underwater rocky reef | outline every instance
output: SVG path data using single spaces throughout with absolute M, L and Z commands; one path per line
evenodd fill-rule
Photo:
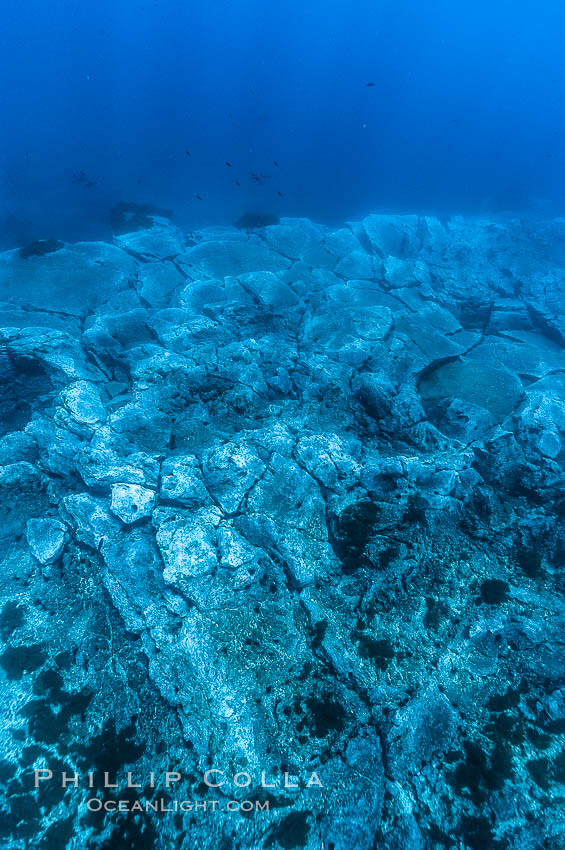
M 565 220 L 533 221 L 376 215 L 333 229 L 300 218 L 254 229 L 210 228 L 185 235 L 164 217 L 145 215 L 142 229 L 117 235 L 113 243 L 56 243 L 0 253 L 0 529 L 2 726 L 0 836 L 6 850 L 254 848 L 325 850 L 558 850 L 563 847 L 565 787 Z M 268 803 L 268 809 L 223 811 L 231 800 Z M 92 798 L 124 802 L 122 810 L 104 812 L 86 804 Z M 145 811 L 145 800 L 167 800 L 172 811 Z M 193 801 L 192 810 L 173 810 L 180 800 Z M 78 780 L 62 788 L 62 771 Z M 180 773 L 166 789 L 165 772 Z M 215 811 L 193 804 L 216 800 Z

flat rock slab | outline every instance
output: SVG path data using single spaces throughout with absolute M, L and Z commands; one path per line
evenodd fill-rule
M 74 313 L 69 311 L 48 308 L 42 309 L 25 304 L 19 307 L 9 303 L 0 304 L 0 327 L 15 327 L 19 328 L 32 327 L 42 327 L 60 330 L 75 336 L 80 336 L 81 326 L 81 317 L 78 312 Z
M 381 257 L 392 256 L 402 259 L 417 254 L 421 246 L 421 241 L 418 233 L 419 217 L 415 215 L 409 216 L 393 216 L 372 214 L 363 220 L 362 227 L 377 254 Z
M 308 219 L 283 219 L 279 225 L 268 226 L 262 231 L 265 240 L 271 248 L 284 256 L 294 260 L 299 260 L 309 253 L 323 239 L 323 228 L 313 223 Z
M 161 259 L 174 257 L 184 250 L 186 243 L 186 239 L 181 231 L 170 225 L 160 225 L 147 230 L 142 230 L 115 237 L 115 244 L 136 256 L 138 255 L 147 259 L 156 258 Z
M 565 350 L 556 342 L 532 331 L 522 330 L 513 330 L 501 336 L 488 336 L 477 346 L 469 356 L 473 360 L 492 363 L 512 370 L 521 376 L 532 378 L 539 378 L 551 371 L 565 369 Z
M 179 265 L 192 277 L 215 278 L 251 272 L 264 271 L 276 271 L 288 268 L 292 261 L 270 249 L 265 245 L 259 242 L 223 241 L 209 241 L 201 244 L 180 255 L 177 259 Z
M 26 259 L 21 258 L 17 250 L 0 254 L 0 300 L 9 300 L 13 304 L 26 304 L 38 307 L 79 312 L 87 311 L 104 302 L 120 289 L 127 287 L 129 278 L 134 276 L 137 265 L 136 261 L 124 251 L 107 243 L 76 243 L 42 257 L 33 256 Z
M 476 361 L 469 358 L 462 358 L 438 367 L 420 382 L 419 388 L 426 407 L 443 403 L 456 399 L 487 409 L 497 421 L 501 421 L 516 408 L 524 392 L 521 382 L 516 374 L 507 369 Z

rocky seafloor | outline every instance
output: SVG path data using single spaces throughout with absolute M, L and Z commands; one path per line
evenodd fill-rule
M 66 244 L 0 254 L 0 553 L 1 845 L 9 850 L 256 848 L 330 850 L 453 848 L 476 850 L 557 850 L 564 846 L 565 758 L 565 357 L 565 220 L 533 221 L 374 215 L 334 230 L 297 218 L 252 231 L 216 227 L 185 235 L 165 219 L 106 243 Z M 133 805 L 158 796 L 167 800 L 218 801 L 218 810 L 138 813 Z M 92 797 L 126 801 L 133 811 L 94 812 L 85 803 Z M 222 811 L 233 799 L 268 802 L 269 812 Z M 227 785 L 208 790 L 202 776 L 208 769 L 224 770 Z M 61 788 L 60 772 L 79 773 L 79 787 Z M 158 788 L 166 771 L 183 773 L 168 791 Z M 35 768 L 53 771 L 55 779 L 34 787 Z M 234 774 L 250 775 L 249 787 L 235 788 Z M 104 770 L 119 788 L 99 789 Z M 85 785 L 89 770 L 97 775 L 94 791 Z M 306 786 L 313 771 L 323 784 Z

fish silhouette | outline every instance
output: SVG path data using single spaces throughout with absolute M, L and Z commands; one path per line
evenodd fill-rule
M 203 200 L 202 196 L 200 194 L 196 194 L 195 198 L 201 201 Z
M 82 185 L 87 189 L 95 187 L 96 183 L 90 179 L 87 175 L 83 169 L 79 171 L 74 173 L 72 177 L 72 183 L 76 185 Z

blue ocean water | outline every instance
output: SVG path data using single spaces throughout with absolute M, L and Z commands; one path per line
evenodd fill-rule
M 109 207 L 120 201 L 154 203 L 173 208 L 176 221 L 187 229 L 209 223 L 230 223 L 249 208 L 336 223 L 374 210 L 446 212 L 562 209 L 564 192 L 565 78 L 562 47 L 565 30 L 565 6 L 556 0 L 537 2 L 420 0 L 353 0 L 349 3 L 216 0 L 209 4 L 176 0 L 100 0 L 96 5 L 79 0 L 3 0 L 1 36 L 0 240 L 3 247 L 33 238 L 50 236 L 69 240 L 107 236 Z

